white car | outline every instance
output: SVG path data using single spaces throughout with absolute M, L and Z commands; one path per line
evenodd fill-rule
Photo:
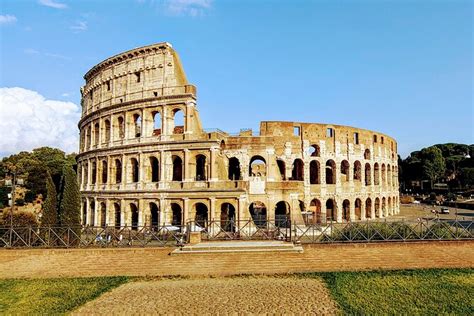
M 416 200 L 411 203 L 413 204 L 419 204 L 422 202 Z

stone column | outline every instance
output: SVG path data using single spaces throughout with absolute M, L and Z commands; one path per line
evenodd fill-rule
M 138 202 L 138 226 L 144 226 L 150 223 L 146 223 L 146 217 L 149 212 L 148 208 L 146 208 L 145 201 L 142 199 L 141 198 Z
M 184 134 L 193 134 L 193 131 L 191 117 L 194 111 L 195 107 L 195 103 L 191 101 L 187 101 L 189 102 L 186 102 L 185 124 L 184 130 Z
M 216 151 L 218 151 L 218 148 L 214 147 L 213 146 L 210 150 L 210 177 L 209 181 L 217 181 L 218 179 L 217 175 L 216 156 Z
M 214 197 L 210 197 L 212 198 L 209 198 L 209 203 L 210 207 L 209 211 L 208 218 L 209 221 L 214 220 L 214 219 L 219 218 L 216 213 L 216 199 Z
M 139 163 L 138 161 L 139 167 L 139 188 L 143 189 L 145 186 L 145 169 L 144 156 L 142 152 L 139 152 Z
M 122 154 L 122 173 L 121 185 L 121 189 L 124 189 L 127 182 L 127 167 L 126 169 L 127 164 L 126 159 L 124 154 Z
M 160 155 L 159 168 L 160 168 L 159 181 L 159 188 L 163 188 L 164 186 L 164 182 L 166 182 L 165 166 L 165 162 L 166 158 L 163 150 L 161 150 L 159 151 Z
M 98 206 L 100 206 L 99 205 L 98 201 L 96 197 L 94 197 L 94 226 L 100 226 L 100 221 L 99 223 L 100 215 L 99 217 L 100 210 Z
M 184 149 L 184 158 L 183 165 L 184 169 L 183 180 L 185 182 L 193 181 L 192 180 L 190 177 L 190 168 L 189 159 L 190 153 L 188 149 Z
M 342 222 L 343 204 L 343 200 L 335 199 L 337 211 L 336 214 L 336 220 L 339 224 L 340 223 Z
M 183 198 L 183 208 L 182 213 L 183 211 L 182 218 L 182 225 L 186 225 L 186 224 L 188 220 L 192 220 L 190 217 L 189 219 L 190 215 L 189 198 Z
M 126 216 L 126 209 L 125 200 L 123 199 L 121 199 L 120 206 L 120 226 L 123 227 L 127 225 Z
M 360 206 L 361 214 L 361 220 L 366 220 L 366 215 L 365 204 L 365 200 L 361 200 L 361 208 Z

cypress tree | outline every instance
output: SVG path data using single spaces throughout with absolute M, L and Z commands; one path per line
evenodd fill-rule
M 58 215 L 57 198 L 57 194 L 55 185 L 53 181 L 49 172 L 47 173 L 46 186 L 47 196 L 43 206 L 42 216 L 41 221 L 42 226 L 56 226 L 58 223 Z
M 64 186 L 63 187 L 62 198 L 60 208 L 60 222 L 62 226 L 75 227 L 80 226 L 80 192 L 76 174 L 71 165 L 67 165 L 63 167 Z

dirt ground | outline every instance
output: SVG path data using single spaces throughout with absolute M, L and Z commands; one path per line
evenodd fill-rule
M 262 314 L 302 314 L 335 315 L 338 310 L 322 280 L 317 278 L 275 277 L 260 277 L 217 278 L 195 279 L 169 279 L 131 282 L 103 295 L 97 299 L 88 303 L 73 313 L 74 315 L 137 314 Z

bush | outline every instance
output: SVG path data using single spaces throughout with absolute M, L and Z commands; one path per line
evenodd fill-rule
M 36 193 L 30 190 L 28 190 L 25 194 L 25 201 L 26 203 L 30 203 L 34 202 L 37 196 Z
M 19 227 L 30 226 L 37 226 L 38 224 L 35 214 L 31 213 L 32 212 L 20 211 L 16 211 L 18 212 L 13 212 L 13 226 Z M 10 215 L 10 211 L 4 211 L 3 213 L 1 226 L 2 225 L 6 226 L 10 226 L 10 221 L 11 217 Z

